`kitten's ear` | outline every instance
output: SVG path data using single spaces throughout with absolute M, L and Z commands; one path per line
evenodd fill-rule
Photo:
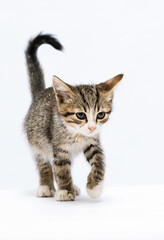
M 123 78 L 123 74 L 120 74 L 104 82 L 97 85 L 97 86 L 100 90 L 102 93 L 103 94 L 109 99 L 107 100 L 111 100 L 113 96 L 113 91 L 116 86 L 121 80 Z
M 60 79 L 56 76 L 53 76 L 53 88 L 56 94 L 57 100 L 60 103 L 66 102 L 70 102 L 73 98 L 75 95 L 75 88 L 72 86 L 66 83 L 65 83 Z

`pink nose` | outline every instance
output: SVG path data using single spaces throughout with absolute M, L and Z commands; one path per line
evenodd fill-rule
M 88 129 L 92 132 L 97 128 L 95 127 L 88 127 Z

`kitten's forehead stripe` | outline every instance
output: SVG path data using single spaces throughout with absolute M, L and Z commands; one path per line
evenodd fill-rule
M 94 109 L 96 109 L 97 106 L 97 110 L 98 112 L 100 108 L 99 103 L 99 91 L 97 87 L 96 88 L 96 97 L 97 97 Z
M 89 109 L 91 108 L 95 108 L 99 101 L 99 93 L 98 88 L 94 85 L 80 85 L 75 88 L 78 90 L 78 91 L 81 97 L 81 99 L 83 103 L 84 104 L 86 109 L 89 108 Z
M 80 94 L 82 97 L 82 99 L 85 105 L 87 105 L 89 108 L 89 105 L 84 96 L 84 92 L 83 94 L 82 89 L 78 88 L 78 90 Z M 84 108 L 86 112 L 86 108 L 84 106 Z

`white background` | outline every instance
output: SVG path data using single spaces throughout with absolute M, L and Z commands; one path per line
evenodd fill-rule
M 66 49 L 63 53 L 55 51 L 52 47 L 44 45 L 38 50 L 38 56 L 44 70 L 47 87 L 52 85 L 52 75 L 57 75 L 63 80 L 70 84 L 98 83 L 123 72 L 125 77 L 115 92 L 114 109 L 109 122 L 103 128 L 101 137 L 106 157 L 107 170 L 105 182 L 106 186 L 117 185 L 143 185 L 164 184 L 163 170 L 164 166 L 164 152 L 163 148 L 164 138 L 164 99 L 163 95 L 164 87 L 164 60 L 164 6 L 163 1 L 134 1 L 126 0 L 77 1 L 49 0 L 43 1 L 39 0 L 1 1 L 0 16 L 1 31 L 0 46 L 0 176 L 0 188 L 4 189 L 19 188 L 37 188 L 38 180 L 36 168 L 23 132 L 23 120 L 31 101 L 26 70 L 24 53 L 28 40 L 40 32 L 55 34 Z M 83 156 L 79 155 L 74 161 L 73 172 L 75 183 L 80 186 L 85 186 L 89 167 Z

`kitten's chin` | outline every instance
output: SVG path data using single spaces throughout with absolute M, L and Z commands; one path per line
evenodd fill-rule
M 94 133 L 80 133 L 83 135 L 87 137 L 94 137 L 98 135 L 100 133 L 96 132 Z

